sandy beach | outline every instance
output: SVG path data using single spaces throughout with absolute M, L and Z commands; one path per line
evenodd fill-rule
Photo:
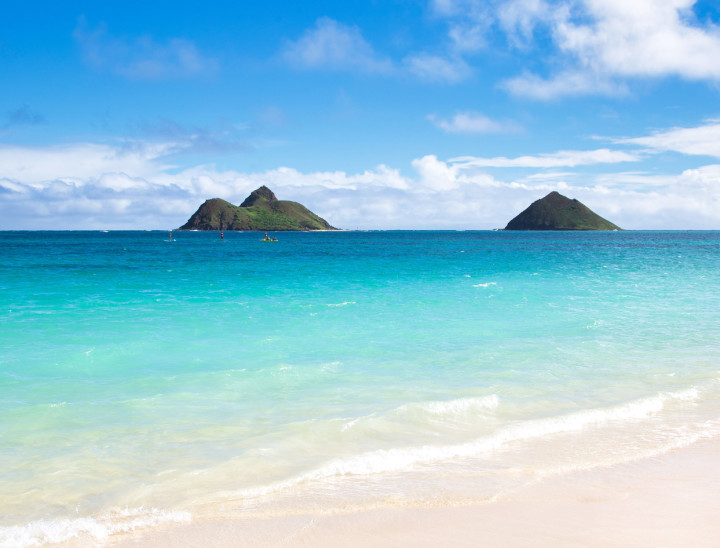
M 107 545 L 125 548 L 145 546 L 168 547 L 229 547 L 233 546 L 264 547 L 311 547 L 483 546 L 544 547 L 573 546 L 596 547 L 717 547 L 720 540 L 720 440 L 709 440 L 653 458 L 620 465 L 540 479 L 486 503 L 455 507 L 383 508 L 347 514 L 284 516 L 266 519 L 225 518 L 213 520 L 196 520 L 188 524 L 138 532 L 132 535 L 111 538 Z

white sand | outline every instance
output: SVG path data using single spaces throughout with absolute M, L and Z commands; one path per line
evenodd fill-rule
M 655 458 L 611 467 L 546 478 L 503 495 L 491 503 L 452 508 L 384 509 L 340 515 L 287 516 L 267 519 L 229 519 L 198 521 L 111 538 L 107 545 L 125 548 L 144 546 L 163 547 L 403 547 L 475 546 L 526 547 L 720 547 L 720 440 L 710 440 Z

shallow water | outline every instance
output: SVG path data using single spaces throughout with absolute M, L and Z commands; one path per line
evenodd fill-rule
M 99 541 L 116 532 L 202 515 L 262 515 L 318 509 L 326 511 L 382 505 L 486 500 L 528 478 L 633 460 L 720 435 L 720 232 L 513 233 L 509 232 L 382 232 L 278 233 L 279 242 L 261 243 L 262 233 L 193 233 L 133 232 L 0 232 L 0 460 L 0 546 L 27 546 L 87 535 Z

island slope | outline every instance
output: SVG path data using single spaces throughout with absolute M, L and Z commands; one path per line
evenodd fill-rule
M 288 231 L 327 230 L 337 230 L 326 221 L 297 202 L 278 200 L 272 191 L 264 185 L 249 194 L 239 207 L 219 198 L 207 199 L 179 230 L 213 230 Z
M 570 199 L 554 191 L 544 197 L 534 202 L 526 209 L 509 222 L 504 230 L 622 230 L 618 226 L 598 215 L 576 199 Z

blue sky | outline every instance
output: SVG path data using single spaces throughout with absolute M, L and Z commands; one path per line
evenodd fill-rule
M 627 229 L 720 229 L 720 8 L 716 2 L 683 0 L 400 0 L 189 2 L 82 1 L 40 2 L 29 0 L 5 5 L 0 23 L 0 229 L 169 229 L 181 226 L 206 198 L 220 197 L 237 204 L 263 183 L 281 199 L 298 200 L 336 226 L 351 229 L 485 229 L 501 227 L 533 201 L 556 189 Z

